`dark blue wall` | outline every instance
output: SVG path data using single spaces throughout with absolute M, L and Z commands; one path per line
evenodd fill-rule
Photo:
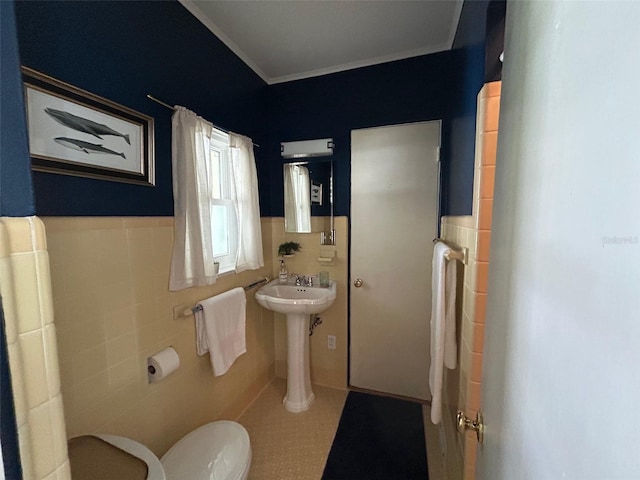
M 0 216 L 29 216 L 35 213 L 34 199 L 29 162 L 27 132 L 21 80 L 13 2 L 0 1 L 0 156 Z
M 0 421 L 0 435 L 2 451 L 2 457 L 4 469 L 4 478 L 14 480 L 18 480 L 22 479 L 22 470 L 20 459 L 18 436 L 12 387 L 6 339 L 4 314 L 1 300 L 0 303 L 0 404 L 1 408 Z
M 442 119 L 443 123 L 441 159 L 443 175 L 442 204 L 444 214 L 471 214 L 475 130 L 475 98 L 480 86 L 469 85 L 468 70 L 477 68 L 466 49 L 429 55 L 308 79 L 271 86 L 269 92 L 269 154 L 271 169 L 272 216 L 283 216 L 282 169 L 278 142 L 328 137 L 333 137 L 336 146 L 334 151 L 335 173 L 335 215 L 348 215 L 350 200 L 350 133 L 352 129 Z M 460 125 L 468 116 L 472 119 L 472 132 Z
M 45 173 L 33 172 L 37 215 L 111 215 L 118 216 L 141 215 L 173 215 L 171 163 L 171 111 L 147 99 L 145 94 L 151 94 L 171 104 L 183 105 L 220 126 L 250 136 L 258 145 L 266 142 L 266 84 L 178 2 L 123 2 L 117 1 L 81 2 L 16 2 L 18 34 L 22 64 L 61 80 L 151 116 L 155 118 L 156 187 L 149 187 Z M 255 149 L 259 173 L 262 180 L 268 173 L 264 167 L 260 149 Z M 264 195 L 261 201 L 264 210 L 269 211 L 269 197 Z
M 453 51 L 460 57 L 460 76 L 461 84 L 457 93 L 452 99 L 451 107 L 453 112 L 451 122 L 448 163 L 443 163 L 442 170 L 446 191 L 442 203 L 442 215 L 470 215 L 472 211 L 475 144 L 477 104 L 477 96 L 484 82 L 484 44 L 457 49 Z
M 452 121 L 450 143 L 451 147 L 449 164 L 443 167 L 443 175 L 447 180 L 447 191 L 442 205 L 443 214 L 454 215 L 472 214 L 473 177 L 477 104 L 477 95 L 484 83 L 485 67 L 485 55 L 486 17 L 489 0 L 464 1 L 453 46 L 454 51 L 463 57 L 463 64 L 461 68 L 462 86 L 461 90 L 454 100 L 453 110 L 456 112 Z
M 485 43 L 487 10 L 492 0 L 466 0 L 464 3 L 453 44 L 453 49 L 461 49 L 469 47 L 474 47 Z
M 351 129 L 437 119 L 443 119 L 442 158 L 442 214 L 471 214 L 475 131 L 476 96 L 483 83 L 487 1 L 465 2 L 453 51 L 415 58 L 269 87 L 177 2 L 19 2 L 15 5 L 22 64 L 156 118 L 156 188 L 35 172 L 34 176 L 37 215 L 172 215 L 170 111 L 146 99 L 147 92 L 172 104 L 181 104 L 221 126 L 250 136 L 263 147 L 256 149 L 262 215 L 283 215 L 280 141 L 333 137 L 335 141 L 336 215 L 349 214 L 350 136 Z
M 14 10 L 13 2 L 0 2 L 0 216 L 29 216 L 34 214 L 34 206 L 30 175 L 25 118 L 20 77 Z M 22 477 L 16 421 L 6 340 L 4 314 L 0 297 L 0 442 L 2 446 L 3 470 L 4 478 L 20 480 Z
M 506 0 L 491 0 L 487 9 L 486 18 L 486 46 L 485 69 L 485 82 L 501 81 L 502 67 L 502 63 L 500 56 L 504 50 L 504 40 L 506 13 Z

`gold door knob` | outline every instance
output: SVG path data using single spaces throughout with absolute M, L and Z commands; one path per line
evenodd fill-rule
M 484 435 L 484 426 L 482 413 L 479 411 L 477 412 L 475 421 L 467 418 L 463 411 L 458 411 L 456 418 L 457 428 L 458 432 L 463 433 L 467 430 L 471 430 L 475 431 L 478 443 L 482 444 Z
M 357 288 L 361 287 L 363 284 L 364 283 L 362 279 L 358 278 L 354 281 L 354 286 Z

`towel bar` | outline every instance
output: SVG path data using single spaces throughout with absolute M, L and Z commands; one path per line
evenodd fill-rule
M 449 252 L 444 254 L 444 257 L 448 260 L 460 260 L 463 264 L 468 265 L 468 253 L 469 249 L 465 247 L 458 249 L 450 244 L 451 243 L 441 238 L 434 238 L 433 243 L 441 242 L 447 245 L 452 250 Z
M 185 313 L 185 316 L 192 314 L 194 314 L 199 311 L 202 311 L 203 309 L 203 308 L 200 304 L 196 305 L 190 309 L 185 310 L 184 315 Z
M 467 260 L 468 250 L 467 248 L 463 248 L 462 250 L 452 250 L 449 252 L 444 254 L 444 257 L 448 260 L 458 260 L 462 262 L 463 264 L 467 264 Z
M 242 288 L 246 291 L 250 290 L 256 287 L 260 286 L 269 282 L 269 279 L 266 277 L 262 279 L 245 286 Z M 194 315 L 197 311 L 202 311 L 203 307 L 197 303 L 194 307 L 185 309 L 182 314 L 184 316 Z

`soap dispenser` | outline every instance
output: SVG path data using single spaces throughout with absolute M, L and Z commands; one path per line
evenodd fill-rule
M 279 281 L 280 284 L 286 284 L 288 281 L 288 271 L 286 266 L 284 260 L 280 260 Z

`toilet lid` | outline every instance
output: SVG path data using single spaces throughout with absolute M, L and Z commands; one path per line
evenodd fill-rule
M 203 426 L 189 433 L 174 445 L 160 460 L 164 468 L 167 480 L 234 480 L 242 478 L 247 472 L 251 456 L 250 442 L 247 431 L 239 423 L 228 421 L 217 421 Z
M 125 480 L 147 480 L 149 469 L 144 460 L 98 437 L 90 435 L 82 435 L 68 440 L 68 453 L 72 478 L 76 480 L 107 480 L 115 478 Z

